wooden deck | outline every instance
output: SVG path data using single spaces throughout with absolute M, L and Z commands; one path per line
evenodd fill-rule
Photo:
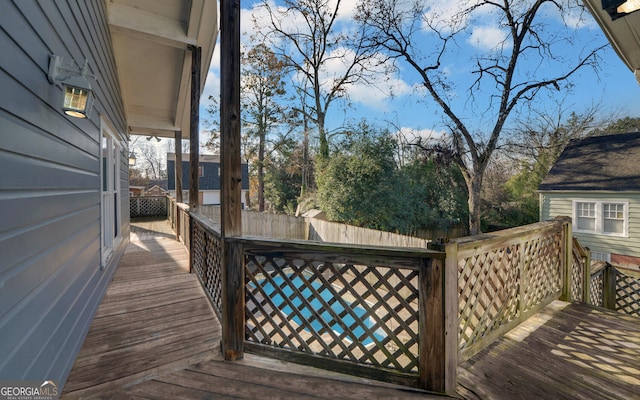
M 444 398 L 422 392 L 250 355 L 237 362 L 224 362 L 219 350 L 220 326 L 194 275 L 188 273 L 187 253 L 182 245 L 171 238 L 170 231 L 154 236 L 154 229 L 166 230 L 166 226 L 137 225 L 132 228 L 132 241 L 106 294 L 64 389 L 62 398 L 164 399 L 229 398 L 297 399 L 308 398 L 353 399 L 410 399 Z M 459 367 L 458 396 L 467 399 L 588 399 L 593 398 L 626 399 L 640 398 L 640 319 L 583 305 L 555 302 L 548 307 L 466 362 Z

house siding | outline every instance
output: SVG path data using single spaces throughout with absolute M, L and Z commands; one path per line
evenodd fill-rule
M 596 192 L 592 193 L 578 192 L 571 193 L 567 192 L 558 193 L 542 192 L 540 198 L 541 221 L 548 220 L 560 216 L 566 216 L 573 217 L 573 200 L 583 199 L 593 200 L 629 202 L 629 218 L 628 237 L 624 237 L 581 233 L 573 232 L 583 246 L 589 247 L 591 251 L 640 257 L 640 193 L 608 193 Z
M 198 182 L 199 186 L 199 190 L 221 190 L 220 163 L 206 162 L 201 161 L 199 164 L 203 169 L 203 176 L 199 177 Z M 175 160 L 167 160 L 167 182 L 168 190 L 175 191 Z M 182 188 L 189 188 L 190 176 L 190 170 L 189 161 L 182 161 Z M 248 164 L 241 164 L 242 182 L 242 190 L 249 190 L 249 183 Z
M 106 20 L 105 4 L 102 0 L 48 1 L 15 0 L 3 2 L 0 18 L 0 88 L 0 242 L 0 380 L 55 380 L 59 386 L 66 380 L 93 317 L 129 238 L 127 141 L 124 114 Z M 101 117 L 109 121 L 123 141 L 119 178 L 122 192 L 120 200 L 122 241 L 107 265 L 101 270 L 100 149 Z M 61 89 L 46 80 L 51 53 L 81 61 L 88 59 L 91 72 L 98 77 L 92 83 L 95 99 L 90 119 L 85 120 L 66 117 L 59 108 Z

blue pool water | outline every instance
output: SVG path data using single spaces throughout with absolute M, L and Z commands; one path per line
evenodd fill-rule
M 292 320 L 299 325 L 303 325 L 298 313 L 293 313 L 292 308 L 285 301 L 282 295 L 286 296 L 306 321 L 310 321 L 312 328 L 317 332 L 321 331 L 324 325 L 328 325 L 337 335 L 342 335 L 344 331 L 342 325 L 335 321 L 330 312 L 325 310 L 319 314 L 322 321 L 312 317 L 312 310 L 319 310 L 323 308 L 321 301 L 315 297 L 310 302 L 312 309 L 308 307 L 302 307 L 303 301 L 297 294 L 292 298 L 294 291 L 290 285 L 282 286 L 284 277 L 274 277 L 273 282 L 282 289 L 278 293 L 272 283 L 262 281 L 262 287 L 266 295 L 272 299 L 275 305 L 286 304 L 282 311 L 286 314 L 292 316 Z M 330 303 L 334 296 L 331 290 L 322 287 L 322 283 L 312 282 L 313 287 L 330 306 L 334 314 L 339 315 L 345 314 L 341 319 L 344 325 L 351 328 L 352 333 L 347 336 L 348 340 L 361 342 L 366 346 L 373 343 L 373 339 L 364 329 L 363 324 L 370 330 L 374 324 L 369 318 L 363 316 L 367 313 L 361 306 L 350 306 L 349 302 L 343 301 L 352 312 L 346 312 L 343 304 L 337 301 Z M 308 299 L 312 294 L 312 290 L 306 286 L 300 277 L 292 277 L 291 282 L 302 294 L 303 298 Z M 380 340 L 384 337 L 374 332 L 375 339 Z M 359 324 L 352 326 L 356 321 L 353 314 L 357 316 Z

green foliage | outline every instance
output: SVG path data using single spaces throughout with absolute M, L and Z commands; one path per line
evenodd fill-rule
M 302 169 L 300 165 L 303 155 L 301 145 L 291 140 L 283 140 L 278 148 L 278 152 L 271 155 L 271 163 L 266 166 L 265 181 L 265 198 L 273 211 L 284 213 L 291 215 L 295 214 L 302 183 Z
M 358 131 L 347 135 L 340 151 L 336 151 L 322 166 L 322 173 L 317 176 L 318 191 L 317 196 L 319 204 L 331 220 L 369 228 L 408 234 L 420 229 L 445 228 L 466 218 L 466 199 L 464 195 L 465 187 L 461 176 L 453 166 L 440 168 L 430 160 L 413 159 L 402 168 L 397 167 L 396 158 L 398 146 L 397 140 L 387 132 L 378 133 L 363 124 L 358 127 Z

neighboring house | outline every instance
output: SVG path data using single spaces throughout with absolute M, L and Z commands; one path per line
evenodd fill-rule
M 145 187 L 143 186 L 134 186 L 130 185 L 129 188 L 129 195 L 132 197 L 137 197 L 144 196 L 145 194 Z
M 547 220 L 562 215 L 571 216 L 573 221 L 573 235 L 578 238 L 582 245 L 590 248 L 593 260 L 607 261 L 615 265 L 640 267 L 640 132 L 592 137 L 570 142 L 539 187 L 540 209 L 540 220 Z
M 200 155 L 199 160 L 199 178 L 198 182 L 199 188 L 199 204 L 208 205 L 220 205 L 220 192 L 221 188 L 220 171 L 220 155 Z M 167 162 L 168 189 L 174 198 L 176 189 L 175 180 L 175 153 L 167 153 Z M 183 188 L 189 188 L 189 154 L 182 154 L 182 176 Z M 244 163 L 241 165 L 242 171 L 242 190 L 241 199 L 245 199 L 249 189 L 248 164 Z M 183 201 L 188 203 L 188 190 L 183 190 Z M 243 201 L 242 208 L 246 207 Z
M 215 0 L 173 0 L 151 1 L 109 0 L 64 1 L 4 0 L 0 12 L 0 139 L 0 216 L 0 380 L 54 381 L 59 388 L 64 384 L 117 264 L 129 241 L 129 229 L 128 140 L 130 135 L 187 136 L 190 119 L 191 53 L 202 54 L 201 64 L 194 69 L 208 71 L 218 31 Z M 70 107 L 89 105 L 86 119 Z M 84 64 L 84 77 L 70 78 L 70 71 L 81 72 Z M 64 93 L 72 95 L 68 102 L 63 102 Z M 202 92 L 205 82 L 203 78 L 197 91 Z M 86 102 L 81 100 L 86 93 L 92 93 Z M 64 83 L 75 87 L 65 90 Z M 64 68 L 56 68 L 61 60 Z
M 145 195 L 148 196 L 163 196 L 167 194 L 167 191 L 162 188 L 158 185 L 154 185 L 147 189 Z

